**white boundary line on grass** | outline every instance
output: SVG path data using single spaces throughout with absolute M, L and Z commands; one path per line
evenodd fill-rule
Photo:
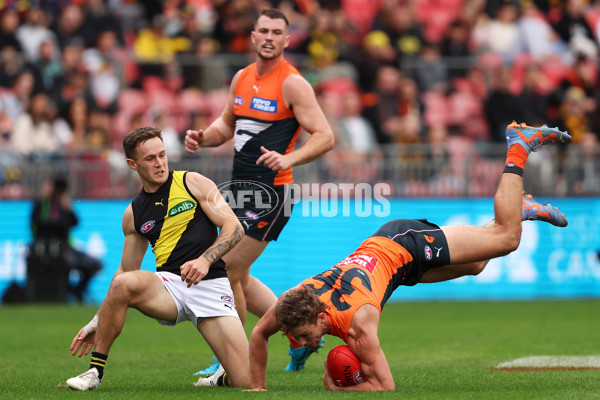
M 518 358 L 510 361 L 504 362 L 496 366 L 496 369 L 572 369 L 600 369 L 600 355 L 592 355 L 588 356 L 534 356 Z

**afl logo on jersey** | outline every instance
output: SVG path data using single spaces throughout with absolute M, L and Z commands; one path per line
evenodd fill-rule
M 221 300 L 222 300 L 229 303 L 233 303 L 234 301 L 232 297 L 227 295 L 223 295 L 222 297 L 221 295 Z
M 432 258 L 432 251 L 431 249 L 427 244 L 424 249 L 425 256 L 426 260 L 430 261 Z
M 244 104 L 244 98 L 240 96 L 235 96 L 234 99 L 234 106 L 240 106 Z
M 143 235 L 144 234 L 150 231 L 155 225 L 155 221 L 153 220 L 145 222 L 142 226 L 141 225 L 140 231 Z
M 245 213 L 246 218 L 252 220 L 257 220 L 259 217 L 256 213 L 250 210 L 246 210 Z

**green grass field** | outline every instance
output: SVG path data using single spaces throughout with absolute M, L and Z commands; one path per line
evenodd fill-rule
M 286 340 L 277 335 L 271 340 L 267 382 L 269 391 L 265 393 L 247 393 L 235 388 L 196 388 L 192 384 L 196 379 L 192 373 L 210 364 L 212 352 L 189 322 L 173 328 L 164 327 L 134 310 L 129 311 L 125 328 L 111 350 L 102 387 L 95 392 L 74 392 L 65 387 L 64 380 L 87 370 L 90 357 L 76 358 L 71 356 L 68 348 L 75 333 L 95 314 L 96 308 L 62 305 L 34 306 L 0 306 L 0 399 L 180 399 L 201 398 L 220 399 L 323 399 L 327 398 L 488 399 L 600 399 L 600 370 L 513 372 L 493 370 L 499 363 L 520 357 L 540 355 L 600 355 L 600 300 L 582 301 L 389 303 L 384 310 L 379 335 L 393 374 L 397 389 L 392 393 L 335 393 L 326 391 L 321 381 L 324 361 L 329 350 L 342 341 L 327 335 L 324 348 L 309 359 L 305 370 L 298 373 L 282 372 L 288 361 Z M 248 325 L 253 326 L 257 319 L 251 319 Z

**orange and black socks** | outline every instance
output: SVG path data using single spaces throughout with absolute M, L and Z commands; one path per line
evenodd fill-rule
M 528 153 L 526 151 L 521 145 L 517 144 L 513 144 L 508 150 L 504 169 L 503 173 L 513 173 L 518 175 L 523 176 L 524 168 L 528 157 Z

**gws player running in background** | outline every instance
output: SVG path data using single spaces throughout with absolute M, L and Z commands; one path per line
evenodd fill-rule
M 289 44 L 288 19 L 278 10 L 269 8 L 263 10 L 256 21 L 251 37 L 256 54 L 256 62 L 237 72 L 232 81 L 227 104 L 220 117 L 204 130 L 196 131 L 188 130 L 185 139 L 186 150 L 192 153 L 200 147 L 218 146 L 233 138 L 235 151 L 230 191 L 234 199 L 238 198 L 237 192 L 250 190 L 260 194 L 265 187 L 277 196 L 262 197 L 259 205 L 253 196 L 242 205 L 236 205 L 233 210 L 243 223 L 245 235 L 238 245 L 224 257 L 240 318 L 245 321 L 247 310 L 260 317 L 274 304 L 277 298 L 269 288 L 250 274 L 250 266 L 262 253 L 270 241 L 276 240 L 290 217 L 283 211 L 292 209 L 284 206 L 291 201 L 290 186 L 293 182 L 292 167 L 310 162 L 320 157 L 334 146 L 333 133 L 318 103 L 312 87 L 284 57 L 284 50 Z M 304 362 L 313 349 L 304 348 L 293 342 L 290 352 L 292 359 L 286 370 L 298 370 L 304 367 Z M 303 145 L 294 149 L 297 136 L 301 128 L 310 135 Z M 262 213 L 264 204 L 270 204 L 270 213 Z M 199 372 L 209 374 L 216 371 L 216 367 Z

